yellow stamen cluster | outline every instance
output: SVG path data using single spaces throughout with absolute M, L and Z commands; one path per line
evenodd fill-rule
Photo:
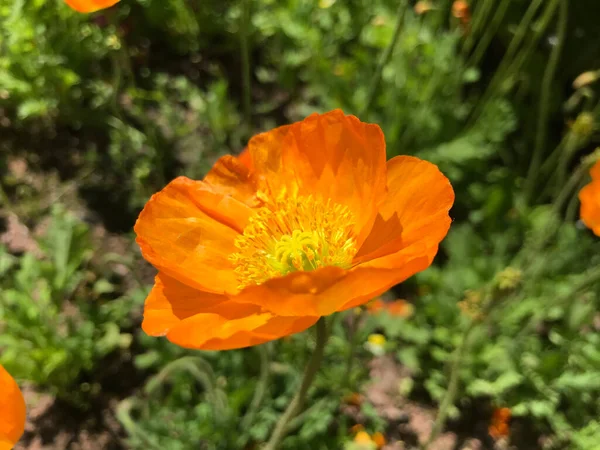
M 234 264 L 241 288 L 254 284 L 260 284 L 269 279 L 296 271 L 309 271 L 328 266 L 350 268 L 353 258 L 357 251 L 353 230 L 355 222 L 349 209 L 345 206 L 311 196 L 282 199 L 270 202 L 260 208 L 234 243 L 238 251 L 228 257 Z

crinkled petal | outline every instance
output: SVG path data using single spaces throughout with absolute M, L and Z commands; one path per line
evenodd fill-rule
M 17 384 L 10 374 L 0 365 L 0 450 L 2 447 L 9 449 L 19 441 L 24 431 L 26 416 L 26 405 L 22 394 Z
M 134 229 L 137 235 L 136 241 L 139 245 L 146 260 L 166 274 L 192 287 L 214 293 L 236 292 L 238 283 L 231 262 L 227 259 L 235 250 L 234 241 L 248 221 L 251 211 L 246 205 L 229 196 L 214 192 L 207 183 L 180 177 L 171 182 L 160 192 L 152 196 L 140 214 Z
M 356 223 L 354 227 L 358 245 L 362 244 L 375 221 L 377 210 L 385 195 L 385 139 L 379 126 L 360 122 L 355 116 L 347 116 L 339 109 L 321 115 L 314 114 L 300 122 L 257 135 L 250 140 L 248 147 L 261 189 L 269 196 L 279 198 L 287 195 L 316 196 L 347 206 L 353 214 Z
M 110 7 L 114 5 L 121 0 L 65 0 L 68 5 L 75 10 L 79 12 L 85 13 L 89 13 L 93 12 Z
M 274 315 L 270 313 L 257 313 L 232 319 L 224 317 L 218 314 L 199 314 L 182 321 L 167 334 L 167 339 L 174 343 L 183 347 L 207 350 L 225 350 L 241 348 L 257 345 L 303 331 L 315 324 L 319 318 L 303 316 L 297 317 L 283 317 Z
M 377 220 L 365 242 L 355 257 L 355 263 L 367 261 L 396 252 L 417 242 L 424 242 L 428 247 L 437 249 L 437 245 L 446 235 L 451 222 L 448 213 L 454 201 L 454 193 L 449 181 L 434 164 L 409 156 L 398 156 L 387 162 L 387 195 L 378 212 Z
M 165 274 L 160 272 L 155 278 L 155 283 L 145 303 L 142 327 L 147 334 L 154 336 L 164 336 L 176 324 L 196 314 L 208 311 L 226 301 L 227 297 L 223 295 L 205 292 L 193 288 Z
M 382 266 L 362 264 L 348 271 L 335 267 L 328 267 L 308 272 L 297 272 L 267 281 L 260 285 L 247 287 L 238 294 L 231 297 L 234 302 L 261 305 L 264 309 L 281 316 L 313 315 L 324 316 L 355 306 L 363 304 L 420 271 L 426 269 L 431 263 L 437 249 L 429 249 L 421 245 L 414 245 L 397 255 L 393 261 L 382 261 Z
M 222 350 L 246 347 L 256 345 L 302 331 L 311 326 L 317 321 L 319 317 L 279 317 L 265 311 L 258 305 L 236 303 L 225 296 L 213 294 L 194 289 L 160 272 L 155 279 L 155 285 L 146 301 L 142 328 L 148 334 L 154 336 L 165 336 L 172 342 L 183 347 L 210 350 Z
M 259 202 L 256 196 L 256 181 L 251 171 L 251 160 L 246 149 L 238 158 L 230 155 L 226 155 L 220 158 L 208 173 L 204 179 L 206 183 L 211 185 L 213 191 L 225 195 L 230 196 L 239 201 L 251 207 L 258 206 Z

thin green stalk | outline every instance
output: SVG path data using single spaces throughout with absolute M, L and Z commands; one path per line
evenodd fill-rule
M 253 423 L 267 392 L 270 379 L 270 342 L 257 347 L 260 360 L 260 375 L 254 393 L 253 397 L 246 413 L 242 419 L 240 425 L 241 434 L 238 440 L 238 447 L 245 448 L 249 438 L 248 430 L 249 430 Z
M 469 60 L 467 67 L 474 67 L 478 65 L 483 57 L 499 27 L 505 15 L 511 0 L 502 0 L 502 2 L 496 11 L 490 23 L 486 29 L 485 33 L 480 40 L 472 56 Z
M 579 199 L 577 195 L 573 195 L 567 205 L 567 208 L 565 214 L 565 219 L 567 223 L 573 223 L 576 221 L 579 202 Z M 580 191 L 584 184 L 580 182 L 576 189 L 577 192 Z
M 475 42 L 474 37 L 478 34 L 480 30 L 487 22 L 488 17 L 494 3 L 494 0 L 484 0 L 482 4 L 481 4 L 475 9 L 472 22 L 472 28 L 465 41 L 462 51 L 463 57 L 466 58 L 470 53 L 472 49 Z
M 568 4 L 567 0 L 561 0 L 559 6 L 559 14 L 557 28 L 557 37 L 558 41 L 552 50 L 549 61 L 544 72 L 541 89 L 541 95 L 538 116 L 537 129 L 534 152 L 532 158 L 528 171 L 525 187 L 525 200 L 527 204 L 531 199 L 542 160 L 542 155 L 546 144 L 550 101 L 552 85 L 566 36 L 568 17 Z
M 243 106 L 244 117 L 245 123 L 249 131 L 251 128 L 252 115 L 251 104 L 251 75 L 250 52 L 249 33 L 251 22 L 251 0 L 242 0 L 242 10 L 240 20 L 240 44 L 242 67 Z
M 366 117 L 372 105 L 377 94 L 383 71 L 385 67 L 389 62 L 393 54 L 394 49 L 397 43 L 401 30 L 408 4 L 407 0 L 400 0 L 396 15 L 396 21 L 392 37 L 379 62 L 374 75 L 371 81 L 365 105 L 361 112 L 361 117 Z
M 496 88 L 496 86 L 506 77 L 506 70 L 514 60 L 518 50 L 522 43 L 530 27 L 532 21 L 538 9 L 542 2 L 542 0 L 533 0 L 524 15 L 522 20 L 519 25 L 496 71 L 489 84 L 491 92 Z
M 589 287 L 600 283 L 600 266 L 597 266 L 587 271 L 586 275 L 578 282 L 571 286 L 570 290 L 562 295 L 553 299 L 550 303 L 545 306 L 545 310 L 547 310 L 571 301 L 571 298 Z M 513 340 L 515 342 L 522 342 L 522 338 L 535 329 L 539 322 L 535 315 L 518 333 Z
M 346 364 L 346 375 L 345 384 L 347 388 L 352 388 L 353 384 L 352 373 L 356 350 L 357 342 L 356 333 L 358 318 L 354 316 L 353 310 L 349 311 L 351 318 L 349 327 L 348 338 L 350 344 Z
M 495 99 L 500 88 L 512 74 L 518 74 L 525 63 L 528 60 L 535 49 L 539 41 L 544 34 L 552 19 L 557 6 L 558 6 L 558 0 L 549 0 L 548 5 L 538 24 L 533 27 L 534 31 L 533 35 L 507 68 L 501 75 L 494 77 L 495 82 L 490 84 L 481 98 L 477 107 L 467 124 L 467 128 L 472 127 L 483 114 L 489 104 L 490 100 Z
M 427 441 L 423 447 L 424 450 L 428 450 L 431 445 L 439 436 L 446 422 L 447 417 L 453 404 L 458 391 L 460 374 L 460 369 L 464 355 L 468 346 L 468 342 L 472 332 L 478 323 L 473 320 L 463 334 L 463 338 L 459 346 L 454 352 L 453 357 L 452 364 L 450 368 L 450 378 L 448 387 L 443 397 L 430 435 Z
M 553 212 L 553 217 L 551 217 L 546 225 L 540 232 L 539 236 L 528 245 L 524 247 L 520 254 L 523 258 L 522 268 L 531 266 L 533 259 L 537 258 L 544 247 L 553 236 L 560 223 L 556 218 L 564 208 L 566 203 L 570 198 L 574 190 L 579 184 L 589 168 L 589 164 L 584 161 L 576 170 L 569 179 L 555 199 L 552 206 Z M 535 278 L 536 274 L 530 276 L 531 279 Z
M 301 384 L 296 394 L 284 412 L 280 417 L 273 431 L 269 440 L 263 450 L 277 450 L 287 433 L 289 423 L 301 410 L 307 393 L 314 379 L 322 361 L 324 350 L 328 335 L 325 318 L 321 317 L 316 325 L 316 330 L 317 336 L 315 349 L 309 362 L 305 369 Z

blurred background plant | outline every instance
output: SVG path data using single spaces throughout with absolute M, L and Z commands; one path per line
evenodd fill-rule
M 597 450 L 600 439 L 600 340 L 598 239 L 578 221 L 577 191 L 587 180 L 588 155 L 599 145 L 600 4 L 594 0 L 409 1 L 405 0 L 124 0 L 115 7 L 92 15 L 75 14 L 60 0 L 0 0 L 0 363 L 27 384 L 36 407 L 22 449 L 39 441 L 47 449 L 79 448 L 83 439 L 89 448 L 252 449 L 265 440 L 289 400 L 314 341 L 302 335 L 252 349 L 220 353 L 184 351 L 161 340 L 147 338 L 139 328 L 143 300 L 152 281 L 153 271 L 141 263 L 130 229 L 147 198 L 178 174 L 200 179 L 220 155 L 240 152 L 253 133 L 337 107 L 383 127 L 389 155 L 412 154 L 436 163 L 456 188 L 455 222 L 433 266 L 366 308 L 346 312 L 335 320 L 324 366 L 311 391 L 306 411 L 294 420 L 284 449 L 356 448 L 358 436 L 384 434 L 387 448 L 468 448 L 476 439 L 482 448 L 557 449 Z M 508 435 L 491 434 L 488 427 L 496 408 L 509 408 Z

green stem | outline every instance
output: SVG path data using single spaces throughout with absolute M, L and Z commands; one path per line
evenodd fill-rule
M 354 316 L 353 310 L 350 310 L 351 320 L 349 327 L 348 339 L 350 344 L 346 364 L 346 387 L 352 389 L 353 384 L 352 373 L 357 343 L 356 332 L 358 318 Z
M 478 35 L 480 30 L 484 25 L 487 21 L 490 12 L 494 3 L 494 0 L 484 0 L 482 4 L 478 6 L 474 12 L 473 18 L 472 22 L 473 26 L 471 31 L 468 35 L 463 46 L 462 53 L 465 59 L 470 53 L 472 49 L 475 42 L 474 37 Z
M 371 81 L 365 105 L 361 112 L 361 117 L 366 117 L 371 108 L 377 93 L 381 79 L 383 70 L 390 60 L 398 40 L 404 19 L 404 16 L 408 5 L 406 0 L 400 0 L 396 15 L 396 21 L 392 38 L 385 50 L 379 62 L 374 75 Z
M 478 65 L 490 44 L 504 17 L 511 0 L 503 0 L 502 2 L 496 11 L 490 23 L 486 29 L 485 33 L 480 40 L 474 52 L 467 65 L 467 67 L 474 67 Z
M 572 297 L 589 287 L 595 285 L 600 282 L 600 266 L 596 266 L 588 271 L 582 279 L 573 285 L 569 291 L 558 297 L 545 306 L 544 311 L 546 311 L 556 306 L 562 305 L 568 302 L 572 303 Z M 536 315 L 524 326 L 514 338 L 513 341 L 517 343 L 522 343 L 524 339 L 521 339 L 529 333 L 534 331 L 539 322 L 539 316 Z
M 472 320 L 469 326 L 464 332 L 462 341 L 454 353 L 451 367 L 450 368 L 450 378 L 448 386 L 440 405 L 433 427 L 432 431 L 428 439 L 423 448 L 425 450 L 429 449 L 430 445 L 438 438 L 444 426 L 451 407 L 453 404 L 458 391 L 461 364 L 472 332 L 475 328 L 477 324 L 476 320 Z
M 269 440 L 263 450 L 274 450 L 278 449 L 280 444 L 285 437 L 287 432 L 289 422 L 301 411 L 306 395 L 313 381 L 322 361 L 324 350 L 328 335 L 325 318 L 321 317 L 316 325 L 316 330 L 317 336 L 315 349 L 309 362 L 305 369 L 301 384 L 296 394 L 284 412 L 280 417 L 273 431 Z
M 466 127 L 471 128 L 479 119 L 485 111 L 490 101 L 496 98 L 500 89 L 513 74 L 518 74 L 525 63 L 530 57 L 542 36 L 543 36 L 553 17 L 559 0 L 549 0 L 548 5 L 543 15 L 539 21 L 539 24 L 534 26 L 534 33 L 532 37 L 528 39 L 526 45 L 508 66 L 501 75 L 494 76 L 495 82 L 491 83 L 482 96 L 475 111 L 472 115 Z
M 523 259 L 522 267 L 529 267 L 533 265 L 533 260 L 539 257 L 542 250 L 554 234 L 557 229 L 560 225 L 560 221 L 557 217 L 563 209 L 567 201 L 571 196 L 573 191 L 579 184 L 582 178 L 589 168 L 589 164 L 583 161 L 570 178 L 556 197 L 552 206 L 553 212 L 546 225 L 532 241 L 524 247 L 517 257 L 519 259 L 521 254 Z M 539 270 L 535 271 L 532 268 L 533 273 L 529 278 L 535 280 L 538 274 Z
M 561 0 L 559 7 L 559 15 L 557 29 L 557 35 L 558 41 L 552 51 L 542 79 L 540 104 L 538 116 L 537 131 L 533 156 L 528 171 L 525 188 L 525 200 L 527 204 L 531 199 L 542 160 L 543 151 L 546 145 L 548 123 L 549 109 L 552 85 L 566 36 L 568 17 L 568 4 L 567 0 Z
M 529 29 L 536 12 L 541 4 L 541 0 L 533 0 L 523 17 L 515 33 L 503 58 L 489 84 L 490 88 L 490 92 L 494 90 L 500 82 L 506 78 L 506 72 L 508 67 L 514 62 L 517 51 L 521 45 Z
M 251 17 L 251 0 L 242 0 L 242 10 L 240 20 L 240 45 L 242 65 L 243 108 L 244 119 L 249 131 L 251 128 L 252 113 L 251 106 L 251 76 L 250 53 L 249 33 Z

